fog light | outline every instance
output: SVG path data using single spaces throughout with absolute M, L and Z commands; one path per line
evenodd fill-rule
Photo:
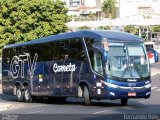
M 150 95 L 150 92 L 148 92 L 147 91 L 146 96 Z
M 110 92 L 110 95 L 115 96 L 115 93 L 114 92 Z

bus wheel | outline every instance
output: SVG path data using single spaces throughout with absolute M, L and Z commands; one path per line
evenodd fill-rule
M 32 102 L 32 98 L 30 94 L 29 87 L 26 87 L 24 91 L 24 98 L 25 102 Z
M 20 87 L 17 87 L 16 92 L 16 97 L 18 102 L 23 102 L 24 98 L 23 95 L 24 97 L 24 91 L 22 91 Z
M 90 105 L 91 103 L 91 101 L 88 88 L 86 87 L 88 86 L 84 86 L 83 97 L 84 97 L 84 101 L 85 105 Z
M 59 100 L 58 101 L 61 103 L 65 103 L 65 102 L 67 98 L 68 97 L 61 97 L 57 99 Z
M 128 99 L 123 99 L 125 98 L 121 99 L 121 104 L 122 106 L 126 106 L 128 102 Z
M 52 103 L 65 103 L 65 102 L 67 98 L 68 97 L 48 97 L 49 101 Z

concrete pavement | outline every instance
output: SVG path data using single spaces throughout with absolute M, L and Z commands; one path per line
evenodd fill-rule
M 160 62 L 156 62 L 158 63 L 151 64 L 151 75 L 152 77 L 158 74 L 160 74 Z

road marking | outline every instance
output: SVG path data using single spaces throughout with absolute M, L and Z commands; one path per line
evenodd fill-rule
M 144 100 L 137 103 L 141 103 L 149 101 L 148 99 L 146 100 Z
M 29 106 L 25 108 L 22 109 L 27 109 L 40 107 L 45 107 L 47 105 L 34 105 L 36 106 L 31 105 L 33 106 Z M 27 104 L 23 104 L 26 105 L 30 103 L 25 103 Z
M 102 110 L 104 111 L 100 111 L 92 113 L 93 114 L 97 114 L 109 111 L 110 110 Z
M 158 90 L 154 90 L 156 91 L 160 91 L 160 89 L 156 89 Z
M 27 113 L 25 114 L 33 114 L 43 112 L 45 110 L 40 110 L 42 111 L 35 111 Z
M 0 111 L 4 111 L 10 109 L 11 107 L 11 105 L 9 104 L 0 104 Z
M 152 90 L 155 89 L 159 88 L 157 87 L 151 87 Z

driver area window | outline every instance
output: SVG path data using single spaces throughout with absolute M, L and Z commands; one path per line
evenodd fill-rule
M 94 39 L 90 38 L 85 38 L 85 42 L 88 50 L 89 57 L 91 64 L 93 70 L 102 75 L 103 75 L 102 58 L 102 55 L 100 51 L 95 50 L 93 46 L 94 43 Z

